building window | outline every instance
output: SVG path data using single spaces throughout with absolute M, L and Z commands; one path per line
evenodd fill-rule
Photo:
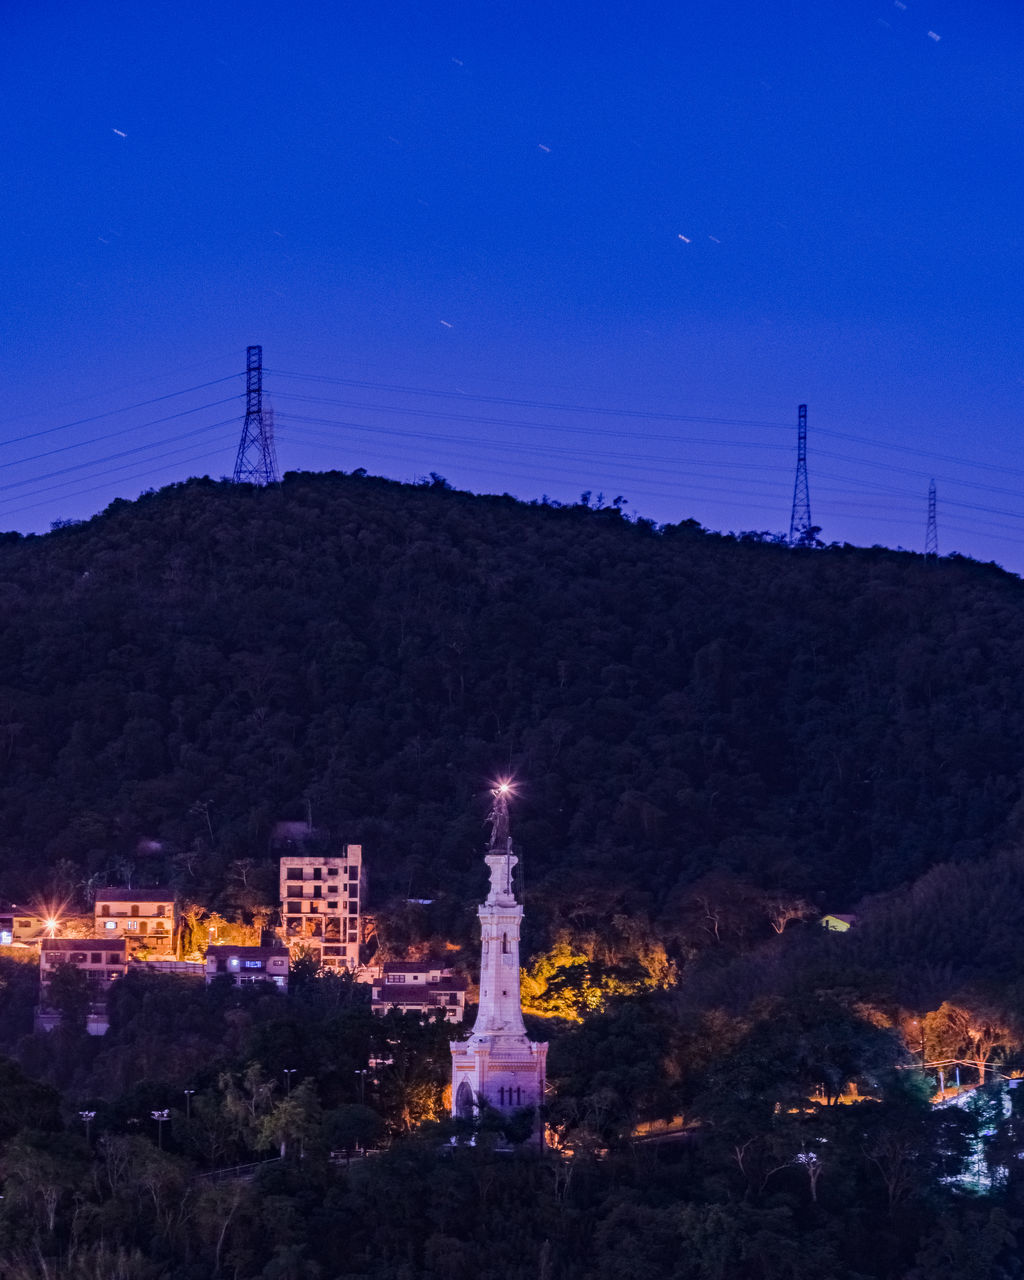
M 110 914 L 110 908 L 108 904 L 102 905 L 100 915 L 107 918 Z
M 503 954 L 510 954 L 510 948 L 507 933 L 504 932 L 502 942 L 502 950 Z
M 316 885 L 313 890 L 313 897 L 316 899 L 320 899 L 323 895 L 322 888 L 320 885 Z
M 303 872 L 302 868 L 288 868 L 286 871 L 286 880 L 291 881 L 301 881 L 303 878 Z
M 288 900 L 286 904 L 286 910 L 289 912 L 299 913 L 302 909 L 302 905 L 301 901 L 293 900 Z
M 120 963 L 121 958 L 119 954 L 115 953 L 108 953 L 108 964 L 116 964 Z
M 328 876 L 335 876 L 339 875 L 338 868 L 334 867 L 330 867 L 327 872 Z
M 108 920 L 104 922 L 104 929 L 110 931 L 116 931 L 117 927 L 117 922 L 114 920 Z
M 137 917 L 139 914 L 139 908 L 138 904 L 132 904 L 130 909 L 130 913 L 132 917 Z
M 386 982 L 390 984 L 399 983 L 406 983 L 406 978 L 404 974 L 388 974 L 386 977 Z
M 259 960 L 245 960 L 242 966 L 248 969 L 258 969 L 263 967 L 263 962 Z
M 165 914 L 165 907 L 162 905 L 157 905 L 155 912 L 156 917 L 163 918 Z
M 353 916 L 358 914 L 358 903 L 353 900 L 349 902 L 349 915 Z
M 102 964 L 102 953 L 90 953 L 90 964 Z
M 357 880 L 359 875 L 359 869 L 354 866 L 350 866 L 348 870 L 349 880 Z

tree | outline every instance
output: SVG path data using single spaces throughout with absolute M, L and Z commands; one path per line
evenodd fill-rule
M 80 969 L 71 961 L 61 960 L 52 970 L 48 979 L 45 998 L 48 1004 L 58 1012 L 62 1028 L 67 1031 L 85 1033 L 89 1011 L 95 996 L 91 980 L 86 972 Z

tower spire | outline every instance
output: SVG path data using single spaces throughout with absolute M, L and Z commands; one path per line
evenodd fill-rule
M 547 1043 L 531 1042 L 527 1036 L 521 1009 L 519 944 L 523 908 L 514 895 L 513 871 L 518 862 L 512 847 L 508 803 L 512 788 L 508 782 L 498 783 L 492 790 L 492 804 L 488 816 L 490 832 L 485 860 L 490 873 L 489 893 L 478 909 L 481 932 L 480 993 L 476 1022 L 468 1040 L 452 1043 L 452 1113 L 466 1120 L 483 1108 L 509 1114 L 527 1108 L 537 1112 L 544 1100 Z M 535 1127 L 541 1142 L 543 1131 L 538 1122 Z

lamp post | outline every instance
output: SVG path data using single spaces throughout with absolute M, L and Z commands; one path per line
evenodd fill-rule
M 169 1119 L 170 1115 L 169 1110 L 166 1109 L 162 1110 L 155 1110 L 151 1111 L 151 1117 L 158 1123 L 158 1146 L 162 1151 L 162 1128 L 164 1123 Z
M 195 1092 L 195 1090 L 189 1089 L 183 1091 L 186 1098 L 186 1117 L 187 1121 L 190 1121 L 191 1113 L 190 1109 L 191 1105 L 191 1097 Z
M 368 1068 L 364 1068 L 362 1069 L 357 1069 L 355 1073 L 360 1079 L 360 1098 L 361 1104 L 365 1105 L 365 1091 L 366 1077 L 368 1072 Z
M 89 1144 L 91 1122 L 95 1119 L 96 1111 L 84 1110 L 78 1113 L 84 1124 L 87 1144 Z
M 286 1080 L 286 1091 L 288 1095 L 290 1095 L 291 1083 L 291 1077 L 296 1073 L 297 1069 L 282 1069 Z

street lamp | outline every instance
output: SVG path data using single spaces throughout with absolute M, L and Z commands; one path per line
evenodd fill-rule
M 151 1111 L 151 1117 L 158 1123 L 158 1146 L 162 1150 L 162 1128 L 164 1123 L 170 1118 L 170 1111 L 166 1109 L 164 1110 L 155 1110 Z
M 84 1124 L 87 1144 L 87 1146 L 89 1142 L 91 1122 L 95 1119 L 96 1111 L 84 1110 L 78 1113 Z
M 365 1105 L 365 1089 L 366 1077 L 368 1072 L 368 1068 L 364 1068 L 362 1069 L 356 1069 L 355 1074 L 360 1077 L 360 1102 Z
M 296 1073 L 297 1069 L 283 1069 L 283 1073 L 286 1079 L 286 1091 L 290 1096 L 291 1081 L 291 1077 Z
M 186 1098 L 186 1115 L 187 1121 L 190 1121 L 190 1114 L 191 1098 L 194 1094 L 196 1090 L 189 1089 L 183 1091 Z

